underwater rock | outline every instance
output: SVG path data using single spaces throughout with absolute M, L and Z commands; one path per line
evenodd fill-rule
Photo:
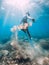
M 37 63 L 41 65 L 43 65 L 43 63 L 44 57 L 40 57 L 38 58 L 37 59 Z
M 15 40 L 11 40 L 11 41 L 4 45 L 4 48 L 2 47 L 4 49 L 0 50 L 0 57 L 1 61 L 0 59 L 0 65 L 49 65 L 49 53 L 48 56 L 44 55 L 46 56 L 40 55 L 40 53 L 38 51 L 39 50 L 41 52 L 40 48 L 41 50 L 41 48 L 34 44 L 34 48 L 32 48 L 28 42 L 22 42 Z M 38 56 L 37 57 L 37 52 L 38 52 Z M 38 48 L 38 50 L 37 49 Z
M 1 50 L 0 53 L 5 56 L 8 55 L 9 51 L 7 50 Z
M 16 41 L 12 41 L 10 44 L 11 46 L 18 49 L 18 45 Z
M 43 61 L 43 65 L 49 65 L 49 58 L 47 57 L 45 57 Z

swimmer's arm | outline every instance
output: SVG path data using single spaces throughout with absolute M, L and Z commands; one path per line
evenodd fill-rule
M 35 21 L 35 19 L 29 16 L 27 16 L 27 18 L 33 21 L 34 23 Z

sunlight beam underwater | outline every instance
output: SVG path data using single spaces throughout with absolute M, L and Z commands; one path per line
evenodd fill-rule
M 41 7 L 35 2 L 31 0 L 5 0 L 2 2 L 2 6 L 4 7 L 1 7 L 6 9 L 5 10 L 7 11 L 6 14 L 3 26 L 5 26 L 6 23 L 9 16 L 9 14 L 11 14 L 12 9 L 16 9 L 17 10 L 18 9 L 23 15 L 27 12 L 25 11 L 30 11 L 30 13 L 33 12 L 32 16 L 33 14 L 33 17 L 37 18 L 40 17 L 36 15 L 41 13 L 43 12 Z M 39 9 L 39 13 L 38 12 L 37 10 Z M 16 14 L 14 11 L 13 14 Z M 4 10 L 5 9 L 3 9 L 3 10 Z M 35 9 L 35 10 L 34 11 L 34 9 Z

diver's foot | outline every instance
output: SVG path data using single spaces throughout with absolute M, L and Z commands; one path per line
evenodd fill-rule
M 33 39 L 31 36 L 31 41 Z
M 34 39 L 32 38 L 31 36 L 30 40 Z

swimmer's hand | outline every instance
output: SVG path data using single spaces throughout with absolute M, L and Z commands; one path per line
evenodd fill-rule
M 35 19 L 32 19 L 32 22 L 35 22 Z

